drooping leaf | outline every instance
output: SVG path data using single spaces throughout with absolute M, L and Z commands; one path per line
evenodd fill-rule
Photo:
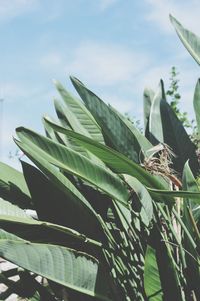
M 144 288 L 149 301 L 162 301 L 163 299 L 163 294 L 160 280 L 159 271 L 157 263 L 155 251 L 151 246 L 147 246 L 147 248 L 145 256 L 144 277 Z
M 196 61 L 199 65 L 200 63 L 200 38 L 196 35 L 187 29 L 182 26 L 174 17 L 170 15 L 170 18 L 171 22 L 175 29 L 179 37 L 183 44 L 191 55 Z
M 108 295 L 109 293 L 108 283 L 105 271 L 101 267 L 96 259 L 88 254 L 63 247 L 55 245 L 47 244 L 32 243 L 28 241 L 19 238 L 14 235 L 8 234 L 4 231 L 0 229 L 0 256 L 17 265 L 23 268 L 39 275 L 62 285 L 87 295 L 95 297 L 107 301 L 111 300 Z M 9 236 L 9 239 L 5 239 L 4 236 Z
M 0 198 L 0 224 L 1 228 L 12 233 L 16 234 L 22 238 L 34 241 L 51 242 L 56 242 L 62 244 L 60 245 L 75 246 L 77 241 L 78 246 L 85 243 L 90 245 L 91 244 L 97 248 L 101 246 L 101 243 L 100 243 L 85 236 L 85 235 L 74 230 L 60 225 L 47 222 L 43 221 L 35 220 L 26 214 L 23 210 L 16 206 Z

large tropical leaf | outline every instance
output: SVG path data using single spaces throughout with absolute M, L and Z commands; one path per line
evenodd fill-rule
M 174 17 L 170 15 L 170 18 L 171 22 L 175 29 L 179 37 L 183 44 L 189 52 L 194 59 L 195 59 L 198 64 L 200 64 L 200 37 L 199 37 L 187 29 L 182 26 Z
M 76 142 L 77 141 L 87 149 L 93 153 L 103 161 L 107 165 L 113 170 L 117 173 L 122 174 L 127 174 L 132 176 L 136 178 L 143 183 L 144 186 L 160 189 L 164 189 L 168 187 L 166 182 L 161 180 L 160 178 L 150 174 L 138 164 L 135 163 L 122 154 L 106 146 L 100 144 L 84 136 L 69 130 L 63 128 L 58 125 L 53 123 L 49 120 L 45 119 L 56 131 L 64 133 L 68 136 L 73 138 Z
M 29 158 L 35 163 L 44 174 L 48 176 L 48 177 L 56 187 L 64 193 L 66 197 L 65 201 L 67 207 L 67 202 L 71 207 L 74 214 L 74 210 L 81 213 L 81 221 L 84 217 L 87 221 L 87 225 L 91 227 L 91 232 L 96 234 L 101 232 L 101 226 L 98 220 L 95 212 L 91 206 L 88 202 L 75 186 L 54 166 L 44 159 L 42 157 L 37 151 L 32 153 L 32 148 L 28 147 L 27 145 L 22 143 L 18 141 L 17 143 L 19 147 L 23 148 L 24 151 L 29 154 Z M 41 190 L 44 188 L 42 186 Z M 56 207 L 56 202 L 55 205 Z M 42 203 L 41 206 L 42 208 Z M 46 206 L 44 209 L 45 210 Z
M 18 205 L 23 208 L 31 208 L 33 204 L 31 204 L 31 200 L 29 191 L 24 178 L 23 174 L 19 171 L 11 167 L 4 163 L 0 162 L 0 196 L 7 200 Z
M 144 135 L 135 127 L 133 123 L 120 113 L 113 108 L 111 109 L 118 115 L 120 119 L 123 123 L 122 126 L 131 132 L 133 136 L 137 141 L 139 143 L 140 149 L 139 158 L 141 155 L 141 159 L 140 157 L 141 160 L 143 155 L 147 156 L 147 151 L 153 147 L 152 145 Z
M 21 127 L 16 130 L 18 135 L 22 142 L 17 143 L 25 152 L 29 157 L 39 156 L 48 162 L 90 183 L 98 188 L 108 195 L 112 198 L 120 202 L 126 206 L 128 201 L 129 194 L 121 179 L 116 175 L 108 169 L 102 166 L 96 164 L 92 161 L 79 154 L 71 149 L 56 143 L 47 138 L 40 135 L 30 130 Z
M 60 246 L 48 244 L 33 243 L 19 238 L 0 229 L 0 256 L 21 267 L 62 285 L 87 295 L 96 297 L 102 300 L 111 300 L 109 297 L 108 278 L 96 259 L 88 254 L 70 249 Z
M 95 246 L 97 248 L 101 246 L 101 243 L 91 239 L 80 233 L 74 230 L 60 225 L 47 222 L 43 221 L 35 220 L 26 214 L 23 210 L 16 206 L 0 198 L 0 224 L 1 228 L 7 231 L 14 233 L 23 238 L 30 240 L 46 242 L 53 242 L 57 241 L 60 245 L 75 246 L 77 242 L 78 246 L 85 243 L 91 245 Z
M 71 78 L 73 84 L 88 109 L 92 114 L 100 125 L 104 134 L 106 140 L 108 144 L 118 151 L 129 157 L 129 158 L 138 163 L 140 162 L 139 157 L 140 151 L 141 149 L 138 141 L 129 128 L 125 125 L 123 121 L 110 106 L 107 105 L 97 96 L 85 86 L 76 78 Z

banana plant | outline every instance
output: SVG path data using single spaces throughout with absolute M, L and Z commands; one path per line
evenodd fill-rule
M 144 95 L 144 135 L 124 116 L 102 100 L 75 77 L 70 78 L 79 96 L 73 96 L 56 80 L 55 85 L 59 95 L 54 101 L 55 110 L 58 117 L 56 121 L 48 115 L 42 119 L 46 136 L 24 127 L 17 127 L 15 142 L 30 161 L 21 161 L 22 173 L 1 162 L 0 166 L 0 256 L 13 263 L 16 267 L 0 274 L 0 281 L 8 288 L 0 294 L 0 300 L 5 300 L 13 293 L 28 300 L 49 300 L 88 301 L 92 300 L 117 301 L 159 301 L 163 300 L 196 301 L 200 295 L 199 287 L 200 275 L 200 191 L 196 180 L 199 173 L 199 165 L 196 147 L 190 139 L 182 124 L 167 102 L 162 79 L 156 92 L 145 88 Z M 198 57 L 198 40 L 180 25 L 175 19 L 170 17 L 179 35 L 194 57 Z M 199 105 L 200 97 L 198 81 L 194 96 L 194 108 L 199 129 Z

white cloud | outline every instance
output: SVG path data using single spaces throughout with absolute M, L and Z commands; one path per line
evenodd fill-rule
M 8 102 L 16 101 L 16 99 L 21 99 L 26 97 L 30 97 L 30 94 L 35 92 L 36 88 L 29 85 L 31 84 L 27 85 L 22 83 L 23 82 L 11 81 L 4 81 L 0 82 L 0 98 L 2 98 L 6 101 L 5 102 L 9 101 Z
M 100 0 L 100 9 L 104 11 L 105 10 L 112 6 L 113 5 L 118 1 L 116 0 Z
M 158 27 L 167 32 L 174 32 L 169 20 L 169 14 L 171 14 L 179 20 L 184 26 L 200 35 L 199 22 L 200 0 L 181 1 L 179 0 L 145 0 L 148 5 L 148 12 L 146 15 L 147 20 L 153 21 L 160 26 Z
M 122 47 L 118 45 L 98 43 L 92 42 L 88 42 L 79 46 L 74 52 L 74 56 L 72 59 L 71 63 L 66 66 L 67 73 L 71 73 L 78 76 L 84 80 L 97 85 L 109 86 L 110 85 L 115 85 L 122 82 L 131 81 L 135 75 L 141 72 L 148 63 L 148 56 L 141 53 L 138 53 Z
M 0 0 L 0 21 L 6 21 L 14 18 L 25 13 L 35 10 L 38 6 L 39 2 L 38 0 Z
M 58 68 L 62 62 L 62 57 L 59 53 L 55 52 L 51 52 L 53 53 L 49 53 L 41 58 L 40 61 L 41 66 L 47 69 Z

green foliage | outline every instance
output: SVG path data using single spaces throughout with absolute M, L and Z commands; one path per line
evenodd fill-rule
M 179 87 L 178 82 L 179 84 L 179 79 L 177 78 L 179 73 L 177 72 L 176 67 L 173 66 L 171 69 L 170 85 L 168 91 L 167 89 L 166 95 L 170 96 L 171 99 L 170 104 L 170 105 L 177 116 L 186 128 L 192 128 L 192 122 L 190 122 L 187 112 L 181 112 L 179 108 L 179 107 L 181 96 L 179 93 L 178 89 Z
M 7 286 L 6 291 L 0 294 L 0 299 L 4 300 L 12 293 L 29 300 L 53 300 L 88 301 L 92 300 L 121 301 L 171 300 L 182 301 L 195 301 L 199 298 L 200 260 L 200 216 L 199 211 L 200 193 L 195 177 L 200 172 L 195 146 L 185 130 L 182 121 L 178 119 L 176 110 L 178 103 L 176 73 L 172 76 L 171 97 L 175 97 L 172 107 L 167 102 L 162 80 L 156 93 L 149 89 L 144 91 L 144 121 L 145 137 L 134 123 L 108 105 L 75 77 L 71 80 L 81 99 L 73 96 L 57 81 L 55 85 L 62 99 L 56 99 L 54 103 L 58 118 L 57 122 L 47 115 L 43 119 L 46 137 L 24 127 L 16 128 L 17 138 L 16 143 L 23 153 L 32 161 L 33 166 L 21 160 L 23 172 L 19 172 L 1 163 L 0 192 L 0 256 L 20 267 L 0 274 L 0 281 Z M 198 84 L 195 91 L 194 105 L 198 125 L 199 119 L 199 89 Z M 18 281 L 11 280 L 11 276 L 18 276 Z M 180 23 L 176 30 L 183 32 Z M 38 281 L 37 275 L 42 277 L 43 281 Z

